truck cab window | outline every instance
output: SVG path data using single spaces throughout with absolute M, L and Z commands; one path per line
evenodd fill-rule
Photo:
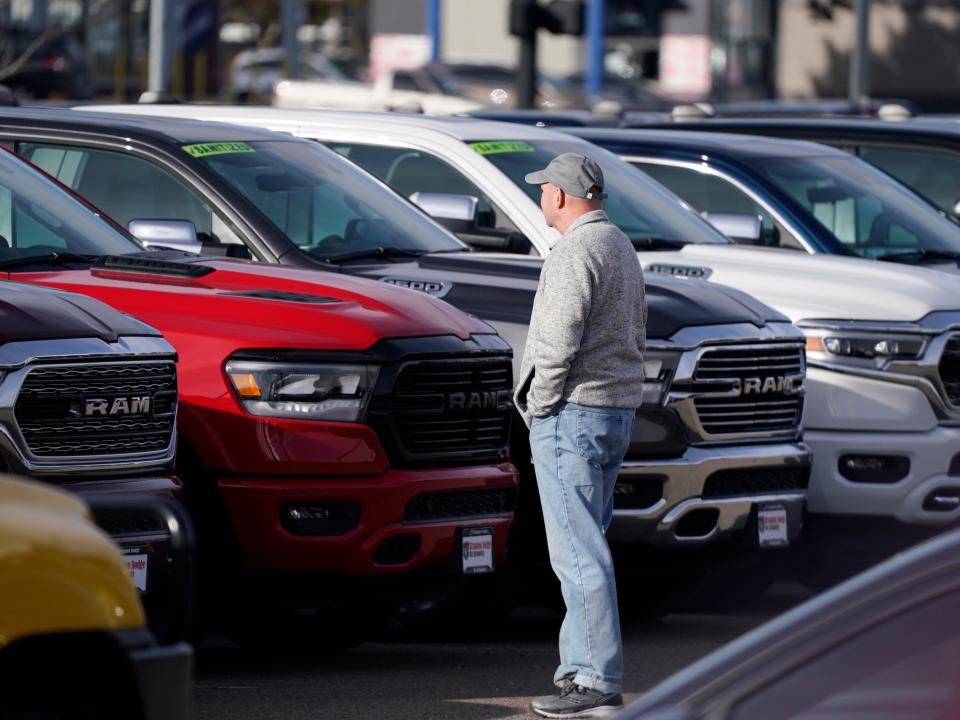
M 119 152 L 74 146 L 33 143 L 19 143 L 20 154 L 91 202 L 124 227 L 132 220 L 187 220 L 195 224 L 200 242 L 216 244 L 237 244 L 242 242 L 196 193 L 168 171 L 149 161 Z
M 400 194 L 408 198 L 415 193 L 448 193 L 474 196 L 478 198 L 477 223 L 480 227 L 514 230 L 515 228 L 478 187 L 458 170 L 435 156 L 415 149 L 339 143 L 329 144 L 332 149 L 356 163 L 389 185 Z
M 927 150 L 861 146 L 858 150 L 858 155 L 864 160 L 884 171 L 912 189 L 918 192 L 950 215 L 960 201 L 960 155 L 953 153 Z
M 700 172 L 692 168 L 637 161 L 633 164 L 679 196 L 700 212 L 749 214 L 761 217 L 762 227 L 760 245 L 802 250 L 802 245 L 772 217 L 771 213 L 739 188 L 724 178 L 714 175 Z

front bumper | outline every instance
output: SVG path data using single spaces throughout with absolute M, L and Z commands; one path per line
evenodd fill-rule
M 230 516 L 245 567 L 252 573 L 338 573 L 360 578 L 367 577 L 402 576 L 421 569 L 446 565 L 459 549 L 458 542 L 463 528 L 488 526 L 494 529 L 494 560 L 497 567 L 505 558 L 517 483 L 517 472 L 513 465 L 508 463 L 464 468 L 390 469 L 379 475 L 308 478 L 283 476 L 221 477 L 219 485 Z M 306 534 L 293 532 L 282 522 L 289 507 L 353 506 L 357 515 L 353 526 L 340 534 Z M 415 521 L 404 518 L 412 499 L 422 495 L 444 495 L 463 492 L 468 500 L 461 514 L 437 513 L 436 517 Z M 505 511 L 487 512 L 488 506 L 469 507 L 471 494 L 500 491 L 508 492 L 512 502 Z M 408 556 L 383 550 L 411 548 Z
M 98 526 L 116 542 L 125 558 L 147 615 L 150 628 L 161 642 L 170 642 L 184 638 L 192 619 L 194 560 L 193 556 L 194 542 L 191 520 L 181 501 L 181 484 L 175 476 L 74 483 L 66 487 L 82 496 L 89 506 Z
M 938 426 L 926 432 L 849 432 L 810 430 L 805 433 L 805 440 L 813 451 L 813 463 L 808 498 L 808 508 L 811 514 L 838 515 L 884 516 L 908 524 L 945 525 L 960 519 L 960 501 L 954 505 L 930 504 L 931 497 L 960 498 L 960 427 Z M 909 460 L 909 470 L 905 477 L 894 483 L 870 482 L 852 482 L 840 473 L 840 458 L 845 455 L 896 456 Z
M 810 466 L 810 451 L 802 443 L 776 443 L 778 444 L 725 447 L 691 447 L 676 459 L 624 460 L 617 483 L 662 482 L 662 493 L 657 501 L 644 508 L 618 508 L 615 501 L 614 518 L 607 535 L 611 542 L 640 543 L 659 548 L 705 546 L 736 535 L 746 529 L 758 505 L 768 503 L 782 506 L 787 512 L 788 537 L 791 542 L 798 536 L 802 525 L 806 491 L 801 488 L 786 491 L 764 490 L 719 496 L 704 496 L 708 478 L 721 471 L 769 469 L 796 469 L 803 473 Z M 708 522 L 684 520 L 702 517 Z
M 149 633 L 142 631 L 123 631 L 114 634 L 127 653 L 139 690 L 143 720 L 186 720 L 189 716 L 193 669 L 193 650 L 189 644 L 157 645 Z

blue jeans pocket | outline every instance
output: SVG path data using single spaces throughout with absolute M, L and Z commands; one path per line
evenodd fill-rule
M 577 452 L 592 464 L 601 467 L 622 456 L 624 448 L 625 424 L 624 414 L 615 410 L 605 412 L 601 409 L 586 409 L 577 407 L 576 411 L 577 425 Z

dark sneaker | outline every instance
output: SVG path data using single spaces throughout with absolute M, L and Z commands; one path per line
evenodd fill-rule
M 567 681 L 561 689 L 559 695 L 542 696 L 534 698 L 530 703 L 531 710 L 540 717 L 555 718 L 604 718 L 611 717 L 623 707 L 622 695 L 618 693 L 607 693 L 582 687 L 571 681 Z

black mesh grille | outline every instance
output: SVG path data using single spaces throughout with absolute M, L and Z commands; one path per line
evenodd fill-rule
M 704 498 L 732 496 L 774 494 L 786 492 L 807 490 L 810 470 L 808 466 L 796 467 L 750 468 L 724 470 L 713 473 L 706 480 L 703 493 Z
M 774 345 L 768 348 L 726 348 L 709 350 L 701 356 L 694 376 L 696 381 L 731 381 L 731 387 L 739 386 L 742 394 L 735 396 L 697 397 L 694 402 L 703 430 L 712 435 L 726 435 L 746 433 L 761 433 L 792 430 L 798 427 L 802 417 L 803 397 L 796 393 L 800 384 L 795 378 L 804 373 L 803 349 L 799 346 Z M 717 388 L 704 385 L 706 392 Z
M 93 512 L 96 523 L 103 530 L 109 534 L 115 536 L 136 534 L 167 533 L 166 528 L 158 513 L 150 511 L 138 511 L 126 508 L 122 510 L 96 508 L 94 505 Z
M 410 363 L 399 370 L 390 400 L 389 424 L 400 455 L 405 462 L 451 457 L 475 458 L 483 453 L 492 458 L 504 449 L 508 441 L 512 403 L 512 364 L 508 357 L 455 360 L 433 360 Z
M 956 405 L 960 405 L 960 335 L 954 335 L 948 341 L 942 353 L 939 365 L 940 376 L 950 403 Z
M 404 522 L 410 523 L 435 521 L 448 519 L 490 516 L 507 514 L 513 511 L 516 498 L 516 488 L 511 487 L 491 489 L 424 494 L 414 497 L 407 505 L 404 516 Z
M 169 446 L 174 428 L 177 388 L 175 365 L 171 362 L 137 363 L 131 362 L 60 366 L 43 366 L 32 369 L 26 377 L 17 400 L 15 414 L 19 428 L 30 451 L 37 457 L 117 455 L 161 451 Z

